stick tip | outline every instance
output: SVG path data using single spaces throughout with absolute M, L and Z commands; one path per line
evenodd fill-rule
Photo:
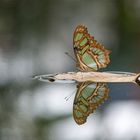
M 140 87 L 140 75 L 139 73 L 135 80 L 135 81 Z

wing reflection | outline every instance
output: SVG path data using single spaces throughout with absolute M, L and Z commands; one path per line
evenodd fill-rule
M 79 83 L 77 87 L 78 88 L 77 91 L 74 101 L 73 108 L 73 116 L 76 123 L 80 125 L 86 122 L 88 116 L 92 113 L 108 98 L 109 88 L 108 88 L 106 83 L 96 83 L 86 82 L 82 82 L 84 83 Z

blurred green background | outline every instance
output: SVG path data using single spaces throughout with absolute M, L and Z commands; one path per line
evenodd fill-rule
M 110 90 L 110 98 L 104 106 L 97 110 L 95 114 L 90 115 L 86 124 L 79 126 L 75 123 L 72 117 L 72 110 L 74 94 L 67 102 L 64 98 L 69 95 L 76 92 L 76 84 L 50 84 L 31 80 L 32 75 L 54 73 L 72 71 L 76 71 L 75 62 L 65 55 L 65 52 L 69 52 L 73 57 L 73 43 L 72 45 L 73 32 L 76 26 L 80 24 L 87 26 L 89 31 L 99 42 L 112 51 L 111 56 L 111 64 L 104 70 L 140 72 L 140 27 L 140 1 L 138 0 L 54 0 L 0 0 L 0 140 L 79 140 L 127 140 L 140 140 L 140 109 L 140 89 L 137 85 L 131 84 L 109 84 Z

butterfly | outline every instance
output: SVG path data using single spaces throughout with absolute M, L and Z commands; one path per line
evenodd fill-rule
M 80 25 L 78 26 L 77 26 L 74 32 L 73 39 L 74 54 L 75 54 L 77 62 L 76 66 L 81 70 L 79 71 L 86 71 L 84 72 L 91 71 L 96 71 L 101 68 L 105 68 L 110 61 L 109 56 L 110 51 L 104 48 L 104 46 L 99 43 L 89 34 L 87 28 L 84 26 Z M 88 116 L 92 113 L 108 98 L 108 94 L 109 90 L 106 84 L 104 83 L 100 83 L 82 82 L 84 83 L 79 83 L 79 85 L 77 87 L 77 92 L 74 100 L 73 107 L 73 116 L 76 123 L 80 125 L 81 124 L 85 123 Z
M 96 71 L 101 68 L 105 68 L 110 61 L 109 56 L 110 51 L 104 48 L 104 46 L 97 42 L 88 32 L 86 27 L 81 25 L 80 25 L 78 26 L 77 26 L 74 32 L 73 39 L 74 52 L 77 60 L 77 64 L 76 66 L 82 71 Z

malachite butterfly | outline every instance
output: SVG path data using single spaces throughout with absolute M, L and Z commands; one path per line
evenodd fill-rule
M 82 71 L 96 71 L 101 68 L 105 68 L 110 61 L 109 56 L 110 51 L 104 48 L 104 46 L 97 42 L 88 32 L 86 27 L 81 25 L 80 25 L 75 29 L 73 38 L 74 52 L 76 56 L 77 60 L 77 67 Z

